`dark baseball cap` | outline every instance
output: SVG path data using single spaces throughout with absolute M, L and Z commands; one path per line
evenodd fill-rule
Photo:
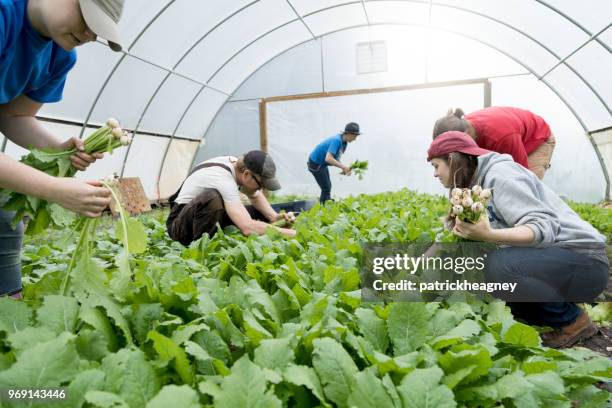
M 359 124 L 358 124 L 354 122 L 350 122 L 345 126 L 344 133 L 349 133 L 357 135 L 361 135 L 360 130 Z
M 275 177 L 276 167 L 270 155 L 260 150 L 252 150 L 245 154 L 243 159 L 246 167 L 261 178 L 261 183 L 264 188 L 271 191 L 275 191 L 281 188 L 280 184 Z

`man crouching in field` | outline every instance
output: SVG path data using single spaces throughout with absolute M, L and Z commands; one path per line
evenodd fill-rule
M 280 184 L 275 177 L 276 167 L 271 157 L 263 151 L 253 150 L 238 158 L 233 156 L 221 156 L 210 159 L 195 167 L 177 192 L 169 198 L 171 205 L 171 212 L 166 223 L 167 229 L 171 238 L 187 246 L 207 232 L 212 238 L 217 229 L 217 223 L 221 226 L 236 225 L 245 235 L 256 234 L 263 234 L 270 225 L 266 223 L 282 220 L 290 221 L 293 217 L 292 213 L 279 214 L 280 208 L 274 209 L 260 190 L 265 189 L 272 191 L 280 189 Z M 295 237 L 295 229 L 273 227 L 288 237 Z M 240 199 L 240 191 L 249 198 L 251 205 L 244 206 Z

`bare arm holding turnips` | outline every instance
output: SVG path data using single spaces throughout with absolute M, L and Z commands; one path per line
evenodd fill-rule
M 327 152 L 325 158 L 326 163 L 329 165 L 337 167 L 341 169 L 343 175 L 349 175 L 353 172 L 352 171 L 349 167 L 336 160 L 330 152 Z
M 274 222 L 282 220 L 289 224 L 293 223 L 295 217 L 292 212 L 281 212 L 280 214 L 275 211 L 270 204 L 264 194 L 259 191 L 253 196 L 249 197 L 251 204 L 271 222 Z
M 35 116 L 43 105 L 31 99 L 24 95 L 22 95 L 5 104 L 0 104 L 0 131 L 16 144 L 26 149 L 31 147 L 38 148 L 56 148 L 64 150 L 76 147 L 79 151 L 85 142 L 77 137 L 72 137 L 64 141 L 61 140 L 42 125 Z M 83 171 L 92 163 L 99 159 L 103 158 L 103 154 L 97 153 L 90 155 L 84 152 L 80 151 L 71 157 L 72 164 L 78 170 Z
M 230 219 L 241 231 L 245 235 L 257 234 L 259 235 L 264 234 L 267 228 L 274 228 L 284 235 L 290 237 L 295 237 L 296 231 L 291 229 L 275 227 L 265 222 L 256 220 L 253 219 L 243 204 L 239 202 L 234 203 L 225 203 L 225 209 Z M 263 194 L 257 194 L 261 196 Z M 258 208 L 260 212 L 262 211 Z
M 0 153 L 0 187 L 57 203 L 68 209 L 87 216 L 99 216 L 104 209 L 110 202 L 110 192 L 97 181 L 87 181 L 71 178 L 57 178 L 18 162 L 6 155 Z M 74 147 L 82 149 L 83 141 L 75 137 L 62 141 L 50 132 L 37 120 L 35 116 L 42 105 L 30 99 L 24 94 L 7 103 L 0 105 L 0 131 L 10 140 L 16 144 L 27 149 L 31 147 L 68 149 Z M 97 159 L 102 158 L 102 154 L 90 155 L 80 151 L 71 157 L 72 165 L 79 170 L 84 170 Z

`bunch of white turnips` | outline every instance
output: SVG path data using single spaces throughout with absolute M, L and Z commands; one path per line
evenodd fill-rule
M 485 210 L 489 201 L 492 196 L 492 189 L 483 189 L 480 185 L 476 185 L 471 188 L 453 188 L 451 192 L 450 202 L 451 206 L 451 216 L 466 222 L 475 224 L 479 221 L 481 214 L 485 213 Z
M 111 133 L 115 139 L 118 139 L 121 145 L 126 146 L 131 143 L 132 139 L 120 126 L 119 122 L 114 118 L 109 118 L 106 123 L 106 126 L 111 129 Z

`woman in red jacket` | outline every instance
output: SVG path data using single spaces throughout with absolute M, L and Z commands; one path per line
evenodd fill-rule
M 479 147 L 492 151 L 511 155 L 515 161 L 536 174 L 539 179 L 543 178 L 546 170 L 550 167 L 550 163 L 555 144 L 555 139 L 544 119 L 527 110 L 511 107 L 489 107 L 465 115 L 461 109 L 449 110 L 445 116 L 437 120 L 434 126 L 433 139 L 447 131 L 459 131 L 467 133 L 475 140 Z

